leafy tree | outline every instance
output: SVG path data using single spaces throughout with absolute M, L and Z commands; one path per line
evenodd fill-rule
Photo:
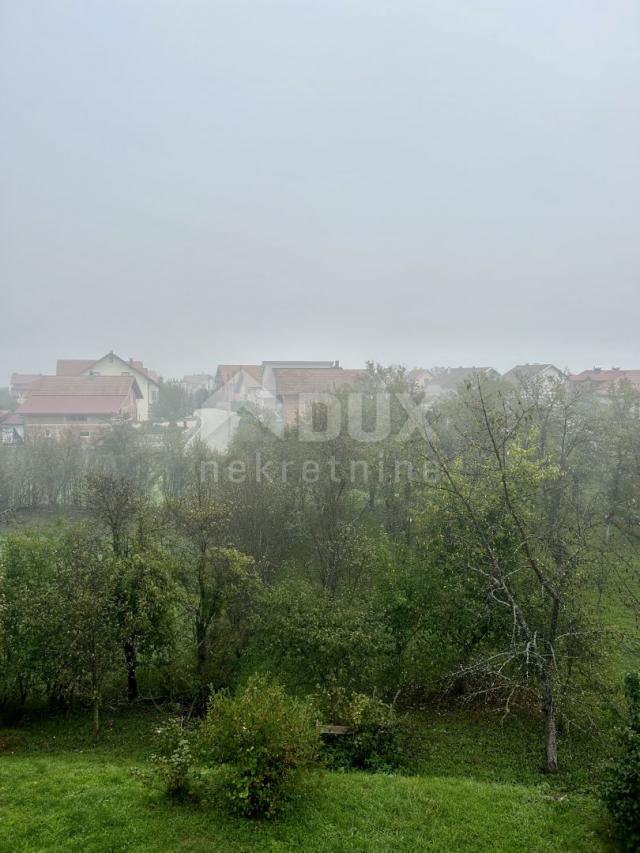
M 94 732 L 97 737 L 100 729 L 100 713 L 108 680 L 117 668 L 121 658 L 122 640 L 115 590 L 118 578 L 117 559 L 88 529 L 79 528 L 65 537 L 56 578 L 56 585 L 61 599 L 65 601 L 64 609 L 60 608 L 65 620 L 57 645 L 59 654 L 66 661 L 72 682 L 72 689 L 90 702 L 93 710 Z
M 201 394 L 197 401 L 183 383 L 178 380 L 168 380 L 160 383 L 157 402 L 152 405 L 151 415 L 153 420 L 174 422 L 192 415 L 198 403 L 202 403 Z
M 610 772 L 604 792 L 605 803 L 615 822 L 621 844 L 624 849 L 635 852 L 640 846 L 640 675 L 636 672 L 627 674 L 625 678 L 625 692 L 628 708 L 627 718 L 618 733 L 620 753 Z
M 465 675 L 476 680 L 478 694 L 499 698 L 507 712 L 513 700 L 529 698 L 541 706 L 545 722 L 545 768 L 549 773 L 558 770 L 557 743 L 558 713 L 567 714 L 572 693 L 594 681 L 596 625 L 591 624 L 585 602 L 586 589 L 594 585 L 595 564 L 594 531 L 600 517 L 597 503 L 575 484 L 567 457 L 556 453 L 540 457 L 532 414 L 526 400 L 505 397 L 499 389 L 479 381 L 464 392 L 462 400 L 467 420 L 466 432 L 451 455 L 436 432 L 429 442 L 443 475 L 426 506 L 439 517 L 441 529 L 450 531 L 449 546 L 457 558 L 460 572 L 476 574 L 482 579 L 491 608 L 509 616 L 502 639 L 478 651 L 474 660 L 463 668 Z M 569 434 L 573 425 L 567 420 L 563 429 Z
M 170 502 L 168 509 L 181 538 L 181 552 L 184 558 L 181 579 L 189 598 L 194 628 L 197 671 L 204 686 L 216 625 L 222 630 L 221 621 L 228 627 L 235 621 L 236 628 L 242 615 L 245 619 L 250 613 L 250 604 L 257 581 L 252 558 L 224 545 L 228 519 L 228 508 L 213 498 L 208 483 L 197 481 L 185 496 Z

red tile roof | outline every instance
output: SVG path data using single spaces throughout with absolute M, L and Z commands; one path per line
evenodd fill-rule
M 329 392 L 345 386 L 355 384 L 358 380 L 366 377 L 367 371 L 361 370 L 334 368 L 273 368 L 273 374 L 275 382 L 275 394 L 281 396 L 294 395 L 302 393 L 314 393 Z
M 110 353 L 98 359 L 58 359 L 56 366 L 56 376 L 80 376 L 85 374 L 99 362 L 110 356 L 116 359 L 124 365 L 133 369 L 157 385 L 159 381 L 158 374 L 144 366 L 142 361 L 131 359 L 127 361 L 114 353 Z
M 18 388 L 25 389 L 31 386 L 36 381 L 42 377 L 42 374 L 27 374 L 13 373 L 10 380 L 10 384 L 12 388 Z
M 141 398 L 140 390 L 134 377 L 130 376 L 114 377 L 90 376 L 73 377 L 55 376 L 47 376 L 40 379 L 32 388 L 28 398 L 17 410 L 17 415 L 42 414 L 82 414 L 115 415 L 127 406 L 132 394 L 137 399 Z
M 609 384 L 625 380 L 635 385 L 640 385 L 640 370 L 630 370 L 612 369 L 610 370 L 586 370 L 570 376 L 572 382 L 589 382 Z

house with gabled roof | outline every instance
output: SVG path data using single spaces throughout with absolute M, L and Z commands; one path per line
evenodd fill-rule
M 229 411 L 235 411 L 244 405 L 249 404 L 253 406 L 258 405 L 258 401 L 261 396 L 263 368 L 259 365 L 247 364 L 220 364 L 217 369 L 214 382 L 214 391 L 203 404 L 202 408 L 222 408 Z
M 592 370 L 585 370 L 577 374 L 570 374 L 569 381 L 575 387 L 585 389 L 600 397 L 606 398 L 615 390 L 622 386 L 627 385 L 636 390 L 640 390 L 640 369 L 621 369 L 617 367 L 606 370 L 595 366 Z
M 281 416 L 285 423 L 292 424 L 301 416 L 306 415 L 306 411 L 301 402 L 306 394 L 334 393 L 343 388 L 354 386 L 368 375 L 366 370 L 344 369 L 330 362 L 324 367 L 299 367 L 265 366 L 263 376 L 263 386 L 269 397 L 275 401 L 276 413 Z
M 513 367 L 503 375 L 502 379 L 525 390 L 550 390 L 560 384 L 564 383 L 567 377 L 563 371 L 550 363 L 525 363 Z
M 136 421 L 141 392 L 134 376 L 83 376 L 42 376 L 30 389 L 27 399 L 19 406 L 13 416 L 23 424 L 25 435 L 37 433 L 49 437 L 58 435 L 71 428 L 77 430 L 84 437 L 89 437 L 97 431 L 118 421 Z
M 157 402 L 160 384 L 158 374 L 144 367 L 142 361 L 137 361 L 133 359 L 125 360 L 112 351 L 99 359 L 58 359 L 56 367 L 56 377 L 103 376 L 114 377 L 121 376 L 132 376 L 136 381 L 141 396 L 138 400 L 136 421 L 149 421 L 151 404 Z
M 479 367 L 434 367 L 430 369 L 431 378 L 427 380 L 423 386 L 425 394 L 425 399 L 428 403 L 440 398 L 453 394 L 468 382 L 475 382 L 479 378 L 498 378 L 499 374 L 494 368 L 485 366 Z

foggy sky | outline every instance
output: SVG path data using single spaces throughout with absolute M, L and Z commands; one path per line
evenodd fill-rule
M 544 360 L 577 370 L 596 365 L 640 368 L 640 3 L 620 0 L 440 0 L 226 0 L 0 0 L 0 386 L 13 371 L 53 372 L 56 357 L 97 358 L 110 350 L 140 359 L 168 376 L 215 368 L 216 363 L 276 359 L 340 359 L 345 366 L 360 367 L 366 358 L 412 366 L 486 364 L 503 370 L 518 362 Z

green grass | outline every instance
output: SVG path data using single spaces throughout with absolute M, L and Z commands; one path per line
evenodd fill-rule
M 330 773 L 310 774 L 307 790 L 282 818 L 267 823 L 231 818 L 213 803 L 180 805 L 171 803 L 131 773 L 131 766 L 144 767 L 153 748 L 153 732 L 160 719 L 155 711 L 105 716 L 107 723 L 98 745 L 93 745 L 89 721 L 83 717 L 45 719 L 0 733 L 0 851 L 175 851 L 372 851 L 607 851 L 606 822 L 595 795 L 576 783 L 573 770 L 553 780 L 536 772 L 535 728 L 525 721 L 504 728 L 479 719 L 471 727 L 458 716 L 444 714 L 425 723 L 429 746 L 421 773 L 415 776 Z M 504 751 L 516 751 L 507 761 Z

